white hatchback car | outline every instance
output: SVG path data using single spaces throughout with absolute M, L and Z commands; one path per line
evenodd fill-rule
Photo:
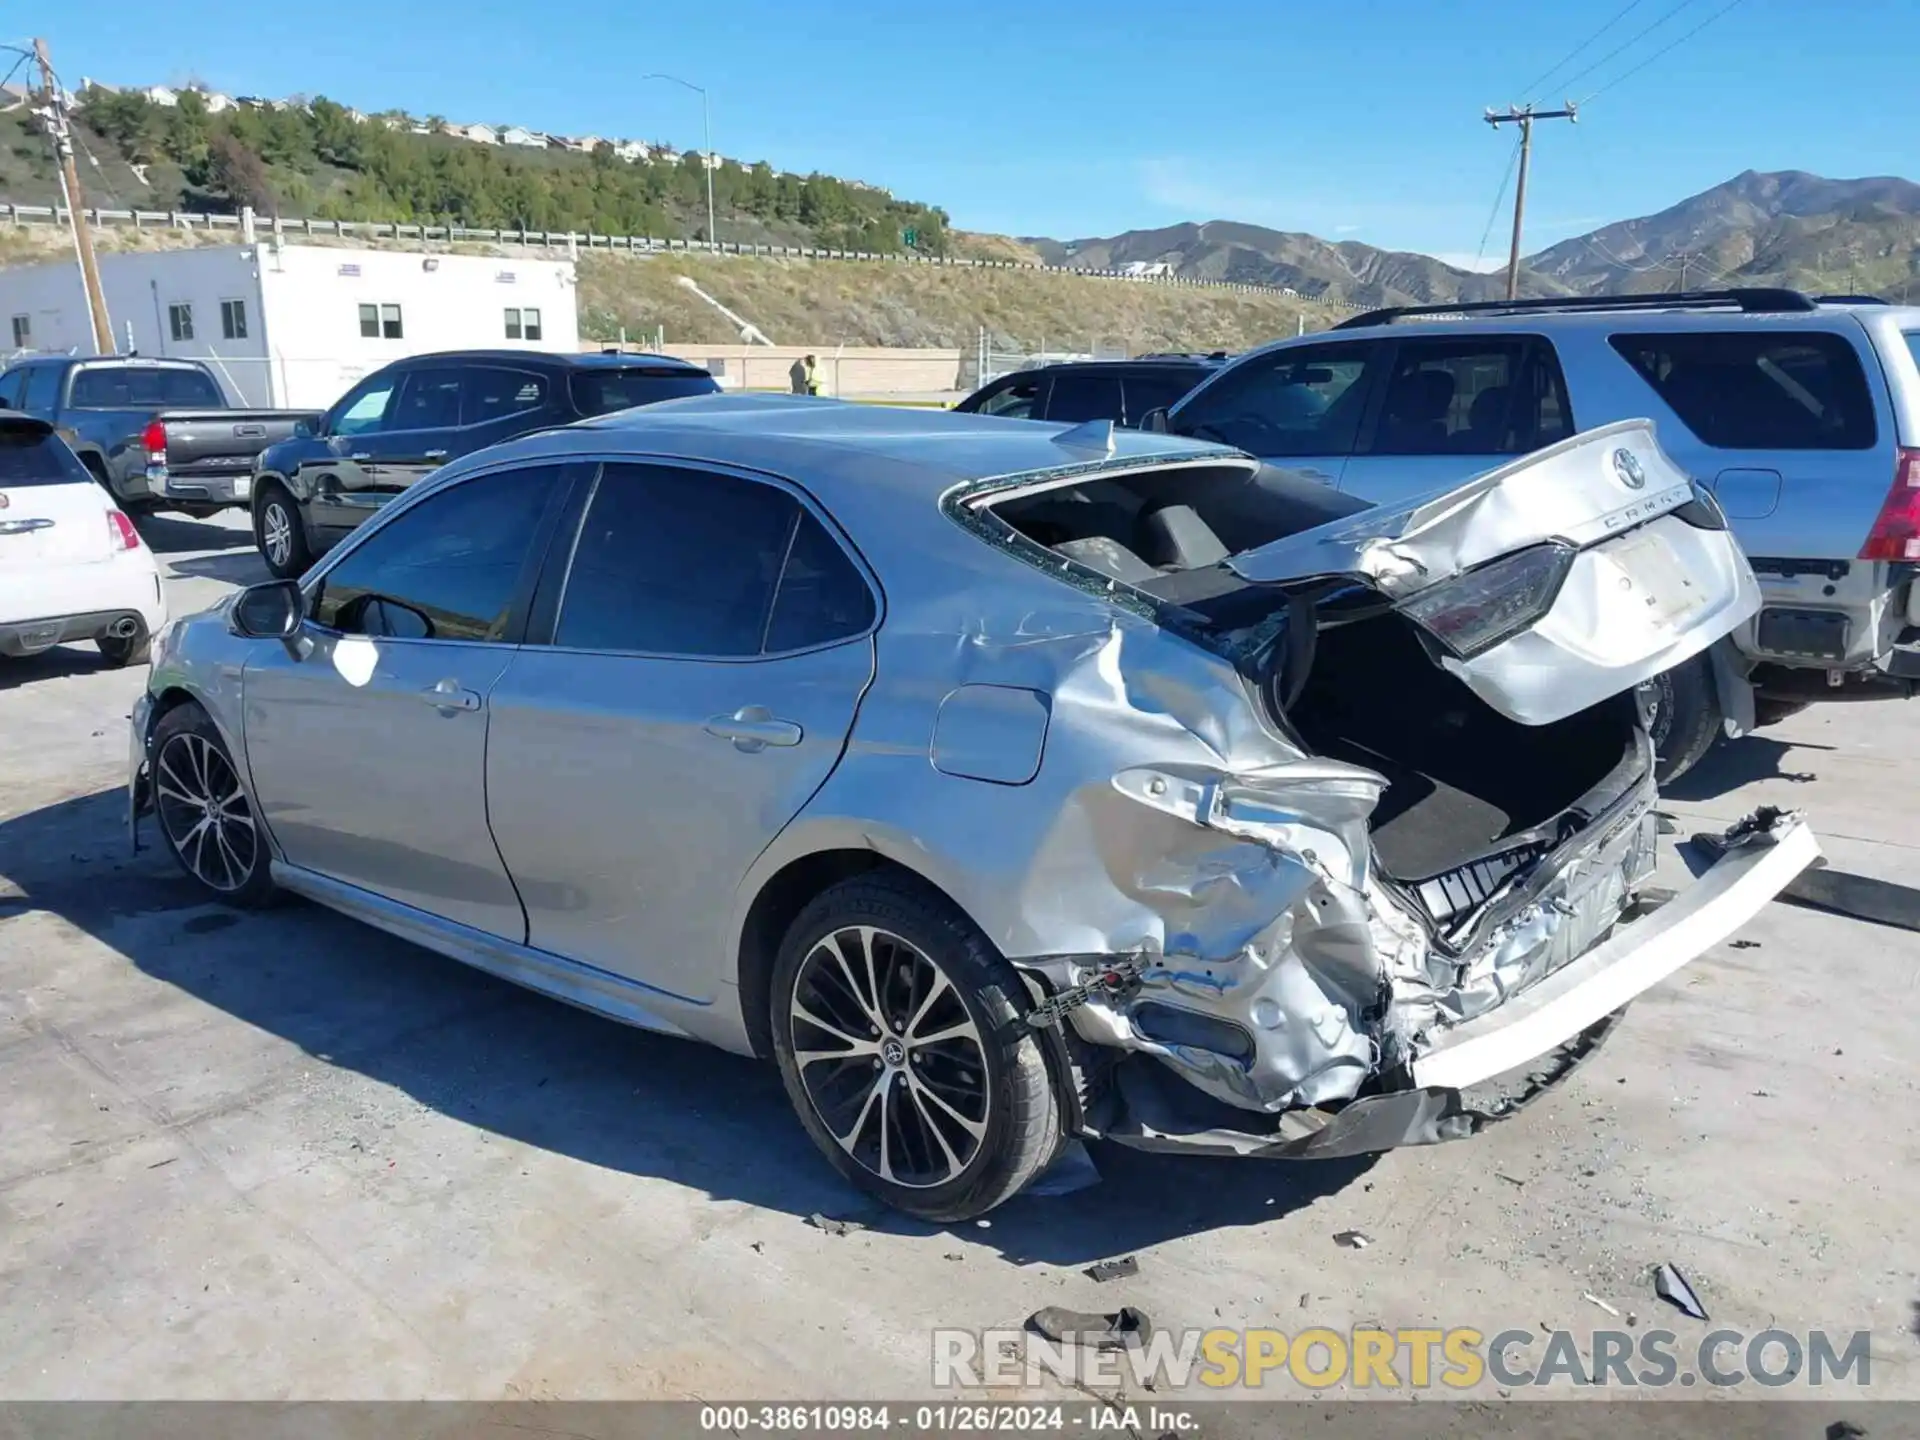
M 64 642 L 93 640 L 110 665 L 145 662 L 151 637 L 168 618 L 158 565 L 131 521 L 46 422 L 17 412 L 0 411 L 0 657 L 29 656 Z

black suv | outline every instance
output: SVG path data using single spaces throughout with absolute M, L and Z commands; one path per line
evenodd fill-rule
M 563 354 L 527 351 L 463 351 L 418 355 L 393 363 L 366 377 L 295 438 L 273 446 L 258 456 L 251 485 L 255 541 L 274 576 L 296 578 L 320 555 L 401 492 L 449 461 L 517 436 L 617 410 L 719 390 L 708 370 L 668 357 L 619 353 Z
M 1155 354 L 1128 360 L 1070 362 L 1021 370 L 997 378 L 955 405 L 956 410 L 1011 418 L 1073 423 L 1104 419 L 1137 429 L 1147 412 L 1169 408 L 1222 366 L 1229 356 L 1222 352 L 1209 355 Z

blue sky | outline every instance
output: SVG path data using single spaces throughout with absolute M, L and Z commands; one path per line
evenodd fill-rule
M 710 88 L 715 149 L 732 156 L 863 179 L 944 206 L 962 227 L 1067 238 L 1221 217 L 1472 260 L 1513 145 L 1479 120 L 1484 107 L 1533 98 L 1521 90 L 1627 4 L 1627 0 L 1354 0 L 1311 6 L 1268 0 L 1106 0 L 1082 5 L 736 0 L 538 7 L 521 0 L 331 0 L 322 6 L 252 0 L 156 0 L 132 24 L 125 0 L 67 0 L 42 12 L 56 63 L 71 84 L 83 73 L 122 84 L 196 77 L 233 92 L 322 94 L 370 110 L 395 106 L 462 119 L 699 144 L 698 97 L 638 76 L 669 71 Z M 1911 67 L 1920 46 L 1920 6 L 1906 0 L 1741 0 L 1699 34 L 1591 101 L 1578 125 L 1540 125 L 1529 209 L 1528 250 L 1613 219 L 1650 212 L 1747 169 L 1806 169 L 1836 177 L 1919 171 L 1920 91 Z M 1681 7 L 1642 41 L 1583 77 L 1546 83 L 1537 99 L 1583 98 L 1720 10 L 1727 0 L 1643 0 L 1562 73 L 1577 71 Z M 1504 217 L 1485 246 L 1488 262 L 1504 256 Z

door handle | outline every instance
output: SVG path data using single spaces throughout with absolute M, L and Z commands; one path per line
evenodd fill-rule
M 372 457 L 370 452 L 352 452 L 348 458 L 354 462 L 365 462 L 370 461 Z
M 420 698 L 444 713 L 477 711 L 481 706 L 481 697 L 477 692 L 463 688 L 454 680 L 448 677 L 419 692 Z
M 796 723 L 776 718 L 765 706 L 747 705 L 728 715 L 718 715 L 708 718 L 703 728 L 710 735 L 732 741 L 735 749 L 744 753 L 757 753 L 768 746 L 791 747 L 800 744 L 804 734 L 802 727 Z
M 423 452 L 426 460 L 437 462 L 443 461 L 447 458 L 448 450 L 443 449 L 430 449 Z

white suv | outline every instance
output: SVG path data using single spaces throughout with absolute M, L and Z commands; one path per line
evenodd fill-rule
M 1867 300 L 1822 301 L 1779 289 L 1385 309 L 1356 316 L 1330 331 L 1281 341 L 1238 357 L 1147 427 L 1223 441 L 1376 504 L 1445 490 L 1510 458 L 1615 419 L 1653 418 L 1663 448 L 1717 498 L 1761 582 L 1765 607 L 1725 645 L 1662 678 L 1658 730 L 1665 778 L 1692 766 L 1720 734 L 1741 734 L 1822 698 L 1909 697 L 1920 685 L 1920 410 L 1920 311 Z

